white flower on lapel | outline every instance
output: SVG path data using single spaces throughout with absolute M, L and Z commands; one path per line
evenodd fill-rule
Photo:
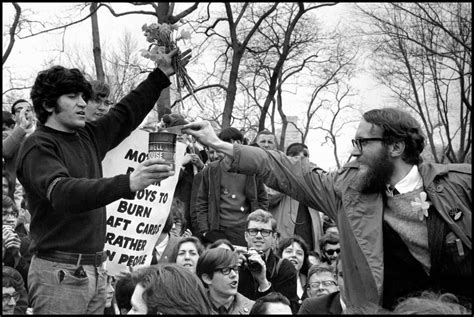
M 423 221 L 424 217 L 428 217 L 428 210 L 431 203 L 426 201 L 427 197 L 427 195 L 424 191 L 419 194 L 419 197 L 415 197 L 415 201 L 411 201 L 412 210 L 413 212 L 417 212 L 418 214 L 418 218 L 422 221 Z

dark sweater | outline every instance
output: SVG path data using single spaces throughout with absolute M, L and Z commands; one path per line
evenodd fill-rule
M 107 152 L 116 146 L 138 127 L 148 113 L 152 109 L 162 90 L 170 85 L 170 80 L 158 69 L 149 74 L 148 78 L 126 96 L 101 119 L 86 124 L 84 128 L 77 129 L 74 133 L 61 132 L 42 125 L 22 144 L 18 159 L 17 172 L 18 178 L 24 187 L 31 215 L 30 233 L 31 237 L 30 249 L 32 253 L 39 251 L 59 251 L 79 253 L 93 253 L 104 250 L 106 230 L 106 205 L 120 198 L 132 199 L 135 195 L 130 191 L 129 175 L 123 174 L 108 178 L 102 178 L 102 168 L 101 163 Z
M 255 300 L 272 292 L 279 292 L 285 296 L 290 300 L 292 309 L 294 314 L 298 313 L 296 308 L 298 301 L 297 290 L 297 271 L 293 264 L 288 259 L 281 259 L 281 263 L 279 268 L 277 271 L 277 265 L 280 258 L 271 250 L 265 262 L 267 269 L 266 278 L 272 284 L 270 288 L 264 292 L 258 291 L 258 283 L 254 278 L 252 274 L 246 266 L 242 266 L 239 276 L 238 292 L 244 296 L 252 300 Z

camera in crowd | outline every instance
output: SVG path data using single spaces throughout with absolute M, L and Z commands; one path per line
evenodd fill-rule
M 253 254 L 247 253 L 249 252 L 244 252 L 243 255 L 245 256 L 246 260 L 246 264 L 250 271 L 254 272 L 258 272 L 262 270 L 262 267 L 259 262 L 254 261 L 249 259 L 249 257 Z M 258 253 L 261 257 L 264 261 L 265 259 L 264 254 L 262 251 L 258 251 Z

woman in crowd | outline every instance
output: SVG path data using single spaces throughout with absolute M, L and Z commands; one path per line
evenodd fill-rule
M 114 277 L 110 275 L 106 274 L 107 281 L 106 286 L 106 299 L 105 306 L 104 315 L 118 315 L 121 313 L 120 312 L 117 306 L 115 298 L 115 288 L 116 282 Z
M 297 294 L 299 299 L 297 304 L 301 305 L 303 299 L 307 297 L 304 286 L 306 284 L 308 268 L 309 268 L 308 255 L 309 254 L 307 245 L 305 241 L 300 237 L 296 235 L 295 236 L 288 238 L 282 240 L 279 245 L 278 250 L 278 255 L 283 259 L 287 259 L 292 262 L 296 269 L 298 273 L 297 278 Z
M 189 236 L 182 239 L 178 242 L 174 249 L 171 257 L 171 261 L 189 270 L 194 273 L 196 272 L 196 268 L 197 262 L 204 249 L 199 239 L 193 236 Z

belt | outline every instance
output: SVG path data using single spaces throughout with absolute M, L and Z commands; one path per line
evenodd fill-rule
M 97 267 L 101 265 L 106 259 L 106 252 L 103 251 L 97 252 L 94 254 L 88 254 L 72 253 L 57 251 L 49 251 L 45 252 L 39 252 L 35 255 L 39 258 L 50 261 L 71 264 L 78 265 L 76 266 L 83 265 L 93 265 Z

